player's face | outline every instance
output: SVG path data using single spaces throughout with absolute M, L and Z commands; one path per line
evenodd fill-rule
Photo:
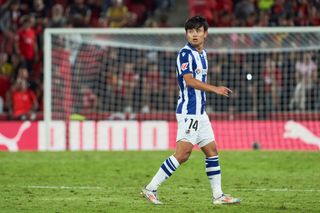
M 201 47 L 203 47 L 204 43 L 205 40 L 208 35 L 208 32 L 203 29 L 205 28 L 201 27 L 197 29 L 188 29 L 186 33 L 186 36 L 189 43 L 196 48 Z

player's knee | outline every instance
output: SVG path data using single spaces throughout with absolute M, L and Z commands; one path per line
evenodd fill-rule
M 211 157 L 216 156 L 218 155 L 218 151 L 216 147 L 215 142 L 211 142 L 213 143 L 210 143 L 205 146 L 201 147 L 201 149 L 204 153 L 206 156 L 207 157 Z
M 184 153 L 176 154 L 175 153 L 175 158 L 176 158 L 180 165 L 188 160 L 189 156 L 190 156 L 191 152 L 182 152 Z
M 218 154 L 218 153 L 217 149 L 214 149 L 210 151 L 207 157 L 217 156 Z

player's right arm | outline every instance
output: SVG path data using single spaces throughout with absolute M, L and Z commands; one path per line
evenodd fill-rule
M 180 76 L 183 76 L 184 81 L 185 81 L 187 86 L 196 89 L 208 92 L 211 92 L 228 97 L 228 94 L 232 92 L 229 88 L 221 86 L 216 86 L 208 84 L 194 78 L 193 75 L 193 58 L 190 51 L 183 49 L 179 54 L 178 61 L 177 59 L 178 67 L 178 71 Z
M 216 86 L 205 83 L 194 78 L 192 74 L 190 73 L 183 75 L 183 77 L 185 81 L 187 86 L 196 89 L 208 92 L 211 92 L 228 97 L 230 96 L 228 94 L 233 92 L 228 88 L 223 86 Z

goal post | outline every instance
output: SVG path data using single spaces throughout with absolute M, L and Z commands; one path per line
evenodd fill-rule
M 145 120 L 175 122 L 175 106 L 178 96 L 178 86 L 176 81 L 175 66 L 177 53 L 186 43 L 184 28 L 134 28 L 112 29 L 87 28 L 83 29 L 64 28 L 62 29 L 45 29 L 44 42 L 44 121 L 46 125 L 46 142 L 50 141 L 50 126 L 53 120 L 61 120 L 66 122 L 75 121 L 131 120 L 140 122 Z M 275 130 L 288 126 L 305 131 L 302 135 L 286 134 L 293 140 L 312 135 L 314 141 L 318 141 L 320 125 L 320 89 L 319 85 L 320 53 L 320 27 L 281 27 L 265 28 L 256 27 L 252 28 L 210 28 L 205 47 L 208 54 L 208 82 L 217 85 L 229 86 L 234 91 L 230 98 L 220 97 L 214 94 L 206 94 L 206 110 L 214 125 L 215 121 L 221 122 L 223 127 L 237 133 L 245 140 L 259 144 L 259 134 L 268 134 L 258 130 L 264 128 Z M 276 141 L 280 139 L 271 135 L 266 140 Z M 239 133 L 237 127 L 243 127 L 245 132 Z M 235 144 L 234 148 L 241 148 L 241 144 Z M 226 132 L 224 140 L 230 140 Z M 218 124 L 214 128 L 220 129 Z M 285 134 L 285 129 L 281 137 Z

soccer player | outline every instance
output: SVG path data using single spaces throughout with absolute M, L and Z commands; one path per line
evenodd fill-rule
M 176 149 L 174 154 L 165 160 L 149 184 L 141 192 L 148 200 L 155 204 L 162 204 L 157 197 L 157 188 L 174 173 L 182 163 L 187 161 L 192 151 L 194 145 L 197 144 L 205 154 L 206 173 L 212 188 L 213 197 L 212 204 L 228 204 L 239 203 L 240 199 L 224 194 L 221 188 L 221 178 L 218 153 L 212 128 L 208 117 L 205 111 L 205 105 L 206 99 L 205 92 L 213 92 L 220 95 L 227 96 L 233 91 L 225 87 L 211 85 L 206 83 L 208 66 L 206 51 L 204 49 L 204 42 L 208 35 L 208 24 L 205 18 L 200 16 L 196 16 L 189 19 L 185 24 L 186 37 L 188 42 L 180 51 L 177 57 L 176 72 L 180 89 L 180 94 L 178 100 L 176 114 L 178 125 Z

